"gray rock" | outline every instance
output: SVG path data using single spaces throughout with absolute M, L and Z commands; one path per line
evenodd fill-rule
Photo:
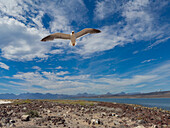
M 29 121 L 30 117 L 29 115 L 22 115 L 21 117 L 21 121 Z
M 158 126 L 156 125 L 154 125 L 154 128 L 158 128 Z
M 121 124 L 117 121 L 113 121 L 113 124 L 115 125 L 119 125 Z
M 16 125 L 14 124 L 10 124 L 9 128 L 10 127 L 16 127 Z
M 47 110 L 47 113 L 52 113 L 51 110 Z
M 27 110 L 26 106 L 25 108 L 24 106 L 23 110 Z
M 12 115 L 14 112 L 12 109 L 11 111 L 7 112 L 8 115 Z
M 122 125 L 120 125 L 119 128 L 128 128 L 126 126 Z
M 2 122 L 5 124 L 9 123 L 10 119 L 11 118 L 2 118 Z
M 138 120 L 137 123 L 142 124 L 147 123 L 143 120 Z
M 92 119 L 91 122 L 91 124 L 95 125 L 96 124 L 101 124 L 101 121 L 98 119 Z
M 8 122 L 12 123 L 15 123 L 15 120 L 11 120 Z
M 163 128 L 169 128 L 170 124 L 169 126 L 167 125 L 162 125 Z
M 115 113 L 112 113 L 108 115 L 110 116 L 121 117 Z
M 0 127 L 3 127 L 2 123 L 0 123 Z
M 141 125 L 136 127 L 134 128 L 145 128 L 145 127 Z
M 103 112 L 102 111 L 101 116 L 106 116 L 106 114 L 107 113 Z
M 117 113 L 113 113 L 109 114 L 109 116 L 115 116 L 116 114 Z
M 118 113 L 122 113 L 124 111 L 120 108 L 115 108 L 115 112 Z

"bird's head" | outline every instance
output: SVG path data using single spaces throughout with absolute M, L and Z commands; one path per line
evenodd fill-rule
M 72 31 L 72 34 L 74 34 L 74 31 Z

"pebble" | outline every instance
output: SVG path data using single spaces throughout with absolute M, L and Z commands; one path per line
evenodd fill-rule
M 29 115 L 22 115 L 21 117 L 21 121 L 29 121 L 30 117 Z
M 143 120 L 138 120 L 137 123 L 140 124 L 144 124 L 147 123 Z
M 15 123 L 15 120 L 11 120 L 8 122 L 12 123 Z
M 113 121 L 113 124 L 115 125 L 119 125 L 121 124 L 117 121 Z

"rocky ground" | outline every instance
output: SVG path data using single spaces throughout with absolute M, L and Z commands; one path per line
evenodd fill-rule
M 118 104 L 115 103 L 97 102 L 81 101 L 63 100 L 16 100 L 9 104 L 0 104 L 0 127 L 6 128 L 10 127 L 23 128 L 64 128 L 62 127 L 71 128 L 170 128 L 170 111 L 161 110 L 156 108 L 148 108 L 136 105 Z

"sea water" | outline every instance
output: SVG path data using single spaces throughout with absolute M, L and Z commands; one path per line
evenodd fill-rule
M 79 100 L 82 100 L 95 101 L 111 102 L 121 103 L 132 104 L 136 104 L 141 105 L 147 107 L 154 107 L 161 108 L 166 110 L 170 110 L 170 98 L 79 98 Z

